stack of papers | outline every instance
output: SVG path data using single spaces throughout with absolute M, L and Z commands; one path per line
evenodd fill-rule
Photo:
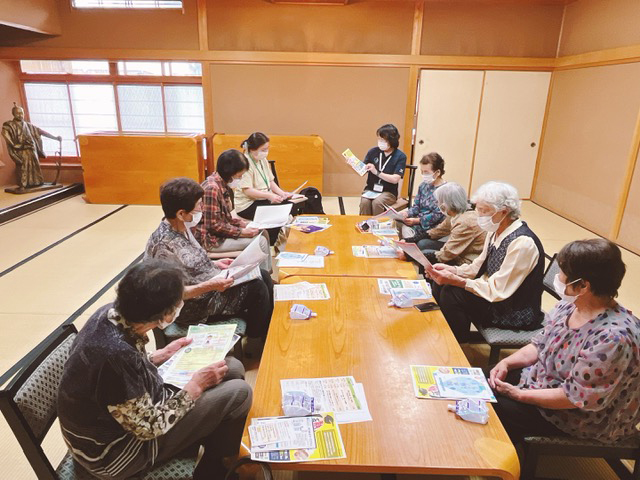
M 235 332 L 237 324 L 219 324 L 217 325 L 193 325 L 189 326 L 187 337 L 193 339 L 191 343 L 178 351 L 168 360 L 158 368 L 158 372 L 165 382 L 183 388 L 190 380 L 196 371 L 211 364 L 224 359 L 229 351 L 240 338 Z
M 464 367 L 455 367 L 411 365 L 410 370 L 415 394 L 417 398 L 450 399 L 474 399 L 492 402 L 497 401 L 487 382 L 483 372 L 480 368 Z
M 253 418 L 249 429 L 249 433 L 251 440 L 251 458 L 256 461 L 288 463 L 346 458 L 345 450 L 337 421 L 333 412 L 327 412 L 305 417 L 275 417 Z
M 288 202 L 287 204 L 277 205 L 279 204 L 258 206 L 255 213 L 253 221 L 248 224 L 246 228 L 252 228 L 265 229 L 281 227 L 287 224 L 293 204 Z
M 278 266 L 281 268 L 289 267 L 306 268 L 324 268 L 324 257 L 299 253 L 289 252 L 282 252 L 275 258 L 279 261 Z
M 361 246 L 352 246 L 352 251 L 353 255 L 357 257 L 372 258 L 397 258 L 397 250 L 393 247 L 386 246 L 366 245 Z
M 397 236 L 398 232 L 395 227 L 393 221 L 385 221 L 381 222 L 374 218 L 361 222 L 356 224 L 356 229 L 362 233 L 372 233 L 377 235 L 390 236 Z M 367 228 L 362 226 L 365 224 L 369 227 Z
M 377 279 L 380 293 L 384 295 L 389 295 L 401 293 L 406 293 L 411 299 L 427 299 L 432 298 L 432 293 L 430 285 L 424 280 L 387 279 L 382 279 Z
M 351 167 L 355 171 L 361 176 L 364 176 L 367 172 L 366 165 L 357 158 L 350 149 L 346 149 L 342 154 L 343 156 Z
M 313 284 L 309 282 L 297 282 L 299 283 L 283 285 L 283 284 L 274 285 L 274 301 L 305 300 L 325 300 L 330 298 L 329 292 L 326 284 L 324 283 Z
M 372 420 L 368 407 L 363 385 L 356 382 L 353 376 L 343 376 L 339 377 L 287 379 L 280 380 L 283 397 L 286 392 L 303 392 L 314 398 L 314 413 L 321 411 L 334 411 L 338 423 L 351 423 L 368 421 Z
M 323 231 L 331 227 L 331 225 L 329 222 L 329 218 L 325 217 L 311 216 L 306 216 L 302 217 L 297 217 L 293 223 L 288 226 L 304 233 L 314 233 L 318 231 Z

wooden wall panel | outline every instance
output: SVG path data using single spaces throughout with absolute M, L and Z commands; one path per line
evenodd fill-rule
M 536 187 L 533 199 L 542 205 L 604 236 L 609 236 L 617 209 L 617 203 L 622 189 L 628 157 L 640 103 L 640 63 L 555 72 L 553 94 L 550 104 Z
M 636 0 L 581 0 L 567 5 L 560 47 L 560 56 L 573 55 L 593 51 L 640 44 L 640 2 Z
M 640 153 L 636 162 L 636 166 L 627 201 L 618 238 L 619 243 L 640 255 Z
M 562 20 L 563 5 L 516 4 L 516 2 L 492 4 L 475 4 L 465 1 L 446 2 L 426 2 L 424 11 L 422 45 L 421 53 L 425 55 L 511 56 L 534 57 L 555 57 Z
M 214 116 L 216 133 L 229 133 L 262 131 L 268 135 L 320 135 L 324 141 L 324 195 L 360 195 L 365 182 L 344 162 L 341 152 L 350 147 L 361 160 L 369 148 L 376 145 L 376 129 L 386 123 L 394 123 L 401 133 L 404 129 L 405 105 L 409 68 L 292 66 L 211 65 Z
M 19 81 L 16 70 L 12 64 L 8 62 L 0 62 L 0 92 L 3 92 L 0 96 L 0 124 L 12 118 L 11 111 L 14 101 L 20 106 L 21 101 Z M 0 138 L 0 186 L 15 184 L 15 164 L 9 156 L 4 138 Z
M 280 5 L 261 0 L 208 0 L 209 44 L 211 50 L 333 52 L 368 53 L 391 53 L 410 54 L 414 3 L 409 1 L 366 1 L 352 2 L 344 6 Z
M 149 49 L 165 49 L 169 50 L 190 49 L 197 50 L 199 46 L 198 39 L 196 0 L 183 0 L 184 10 L 87 10 L 70 8 L 70 0 L 56 1 L 62 29 L 62 35 L 33 43 L 32 46 L 63 47 Z
M 56 3 L 64 3 L 54 0 L 10 0 L 1 2 L 0 15 L 0 24 L 17 27 L 36 32 L 51 34 L 60 34 L 61 30 L 60 20 Z

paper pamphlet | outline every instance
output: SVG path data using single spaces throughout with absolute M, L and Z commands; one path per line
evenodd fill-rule
M 254 239 L 233 261 L 229 266 L 229 270 L 235 267 L 239 267 L 247 265 L 258 265 L 268 256 L 260 247 L 260 234 L 254 238 Z
M 388 219 L 402 221 L 405 219 L 402 214 L 401 214 L 391 207 L 384 205 L 386 209 L 386 211 L 372 217 L 373 219 L 384 218 L 390 218 Z
M 425 299 L 432 298 L 432 293 L 430 285 L 424 280 L 387 279 L 377 278 L 380 293 L 384 295 L 391 295 L 391 289 L 408 289 L 417 291 L 422 293 L 423 296 L 412 298 L 423 298 Z
M 466 398 L 483 400 L 496 403 L 496 399 L 488 384 L 483 372 L 480 368 L 466 367 L 456 367 L 411 365 L 410 370 L 415 394 L 417 398 L 448 399 L 461 399 Z
M 397 258 L 396 248 L 387 246 L 367 245 L 362 246 L 352 246 L 352 251 L 353 255 L 357 257 L 372 258 Z
M 261 273 L 259 264 L 251 264 L 233 267 L 230 267 L 222 271 L 213 278 L 233 278 L 234 280 L 232 286 L 236 286 L 261 277 Z
M 288 203 L 287 204 L 277 205 L 278 204 L 257 206 L 253 221 L 246 226 L 249 228 L 257 228 L 264 229 L 280 227 L 286 225 L 292 208 L 294 204 Z
M 405 253 L 411 257 L 428 270 L 432 269 L 432 264 L 425 256 L 419 248 L 416 243 L 411 243 L 400 241 L 394 241 L 393 243 L 398 247 L 402 249 Z
M 331 220 L 327 217 L 309 216 L 297 216 L 294 221 L 291 225 L 329 225 Z
M 374 199 L 378 197 L 383 192 L 376 192 L 369 190 L 365 190 L 361 195 L 362 198 L 369 199 Z
M 303 261 L 310 255 L 308 254 L 293 252 L 286 252 L 286 251 L 278 254 L 275 258 L 278 260 L 292 260 Z
M 287 449 L 314 449 L 316 444 L 313 426 L 313 418 L 309 416 L 304 417 L 279 417 L 256 419 L 248 428 L 252 448 L 251 451 L 267 451 Z
M 283 258 L 279 259 L 278 266 L 281 268 L 324 268 L 325 265 L 324 258 L 325 257 L 312 255 L 307 255 L 304 259 L 287 258 Z
M 157 370 L 165 382 L 181 388 L 187 384 L 196 371 L 218 361 L 223 360 L 235 343 L 234 337 L 237 324 L 220 324 L 216 325 L 190 325 L 187 336 L 193 339 L 191 343 L 178 351 Z
M 350 149 L 346 149 L 342 154 L 344 158 L 345 158 L 347 162 L 360 176 L 364 176 L 367 172 L 366 165 L 357 158 Z
M 302 189 L 303 188 L 307 185 L 308 181 L 308 180 L 304 182 L 299 186 L 290 192 L 295 195 L 299 193 Z
M 274 285 L 274 301 L 305 300 L 325 300 L 330 298 L 329 292 L 326 283 L 320 283 L 314 284 L 307 282 L 297 282 L 299 283 L 283 285 L 283 284 Z
M 252 444 L 251 451 L 251 459 L 258 461 L 284 463 L 292 463 L 306 461 L 312 461 L 345 458 L 346 456 L 344 446 L 336 418 L 334 412 L 327 412 L 308 417 L 312 418 L 313 432 L 315 444 L 315 448 L 303 448 L 291 449 L 286 447 L 279 450 L 266 451 L 262 451 L 261 447 L 255 448 Z M 252 420 L 252 425 L 257 425 L 263 422 L 272 420 L 270 418 L 257 418 Z
M 280 380 L 282 394 L 289 391 L 302 392 L 314 397 L 314 413 L 329 410 L 334 412 L 339 423 L 352 423 L 372 420 L 367 403 L 363 385 L 356 382 L 353 376 L 344 376 L 342 377 L 308 378 L 296 379 L 284 379 Z
M 394 228 L 375 228 L 370 230 L 370 233 L 381 236 L 396 236 L 398 235 L 398 231 Z

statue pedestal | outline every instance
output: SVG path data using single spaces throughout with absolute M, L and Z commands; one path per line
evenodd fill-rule
M 18 194 L 23 194 L 55 189 L 62 188 L 64 185 L 57 183 L 45 183 L 39 186 L 24 188 L 19 187 L 15 187 L 5 188 L 5 192 L 20 195 Z

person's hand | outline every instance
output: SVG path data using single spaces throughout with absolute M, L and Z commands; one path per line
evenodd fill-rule
M 229 268 L 230 264 L 234 261 L 230 258 L 225 258 L 214 262 L 214 265 L 218 267 L 219 269 L 223 270 Z
M 223 379 L 228 371 L 228 367 L 224 359 L 208 366 L 202 368 L 194 373 L 190 381 L 185 385 L 184 390 L 190 394 L 193 399 L 197 399 L 204 391 L 219 384 Z
M 414 226 L 419 224 L 420 223 L 420 219 L 416 217 L 411 217 L 413 218 L 405 218 L 404 223 L 409 226 Z
M 504 382 L 508 372 L 508 368 L 506 363 L 503 359 L 495 365 L 490 372 L 488 382 L 491 388 L 496 388 L 496 382 L 495 384 L 496 379 L 500 381 Z
M 280 196 L 272 192 L 271 191 L 268 195 L 267 199 L 273 204 L 278 204 L 283 202 L 281 201 L 285 200 Z
M 289 199 L 293 197 L 293 194 L 290 192 L 282 192 L 284 193 L 280 196 L 285 200 Z
M 369 172 L 373 173 L 374 175 L 378 175 L 378 172 L 374 164 L 370 163 L 366 164 L 366 170 Z
M 59 141 L 57 142 L 61 142 L 62 141 L 62 137 L 61 136 L 57 136 L 56 139 Z
M 402 217 L 406 219 L 407 218 L 408 218 L 409 211 L 408 210 L 404 210 L 400 212 L 399 212 Z
M 183 347 L 190 344 L 193 338 L 183 337 L 174 341 L 173 341 L 163 348 L 157 350 L 152 354 L 151 358 L 153 365 L 159 365 L 163 363 L 173 356 L 175 353 Z
M 222 292 L 226 290 L 233 285 L 234 279 L 232 278 L 216 278 L 214 277 L 204 283 L 208 291 L 215 291 Z
M 521 389 L 515 386 L 501 380 L 497 378 L 494 378 L 495 390 L 502 395 L 517 401 L 520 401 L 522 393 Z
M 453 273 L 456 273 L 456 269 L 454 266 L 448 265 L 444 263 L 435 263 L 432 267 L 436 270 L 445 270 L 449 271 Z
M 260 230 L 257 228 L 250 227 L 246 227 L 241 229 L 240 237 L 247 238 L 252 238 L 259 234 Z
M 396 252 L 396 257 L 400 260 L 406 261 L 407 260 L 407 256 L 406 255 L 402 249 L 398 249 Z
M 464 288 L 465 284 L 465 280 L 449 270 L 439 269 L 434 268 L 429 270 L 429 274 L 430 278 L 434 280 L 438 285 L 451 285 L 459 287 Z

